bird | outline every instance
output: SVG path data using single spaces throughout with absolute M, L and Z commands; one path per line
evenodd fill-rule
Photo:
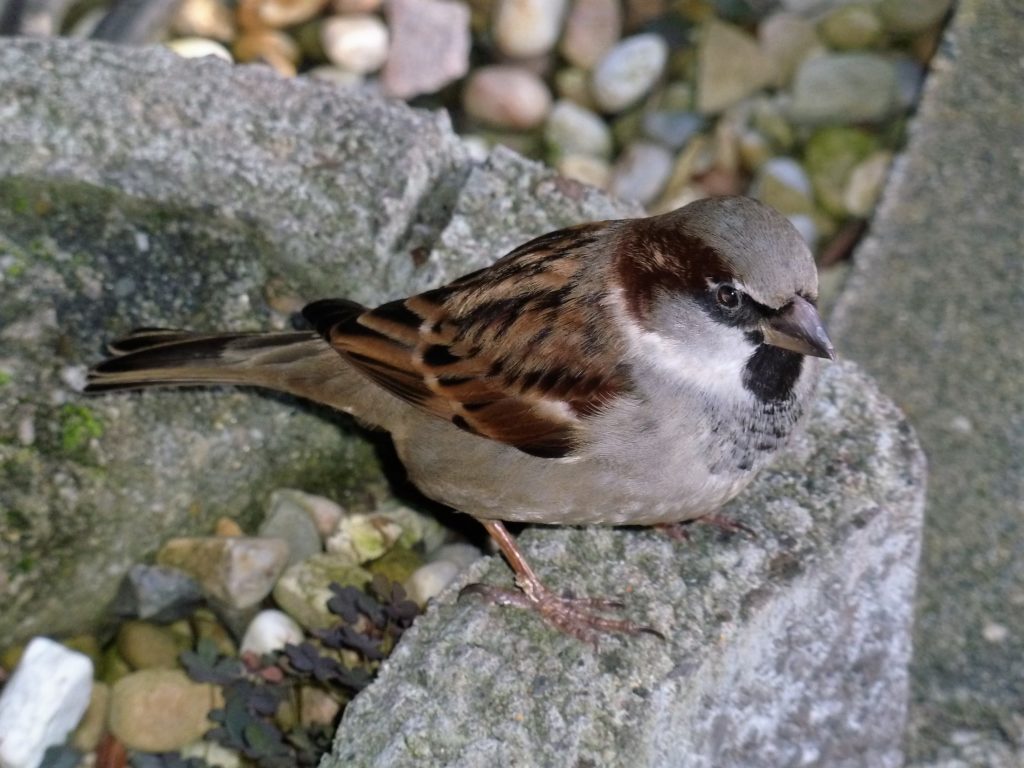
M 110 357 L 90 369 L 86 389 L 90 393 L 161 386 L 245 385 L 275 390 L 330 406 L 389 433 L 410 479 L 426 496 L 480 520 L 515 573 L 515 588 L 474 585 L 470 589 L 500 604 L 530 608 L 557 628 L 585 640 L 606 632 L 637 633 L 651 629 L 611 614 L 622 605 L 613 599 L 578 597 L 549 588 L 538 576 L 504 524 L 675 526 L 710 516 L 742 491 L 786 444 L 806 410 L 824 361 L 836 355 L 817 308 L 818 276 L 813 256 L 801 234 L 776 210 L 747 196 L 707 197 L 661 215 L 580 224 L 538 236 L 487 266 L 439 287 L 370 308 L 346 299 L 318 299 L 302 309 L 309 330 L 211 333 L 161 328 L 141 328 L 109 344 Z

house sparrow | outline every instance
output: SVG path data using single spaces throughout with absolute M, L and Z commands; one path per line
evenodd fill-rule
M 834 359 L 833 348 L 816 309 L 817 271 L 808 247 L 790 222 L 768 206 L 743 196 L 702 199 L 670 213 L 647 218 L 589 223 L 549 233 L 518 247 L 492 265 L 438 288 L 371 309 L 341 298 L 316 301 L 302 311 L 316 331 L 208 334 L 145 328 L 111 344 L 112 357 L 90 370 L 87 392 L 169 385 L 240 384 L 274 389 L 329 405 L 390 432 L 410 478 L 426 495 L 480 519 L 514 570 L 519 591 L 476 587 L 498 602 L 532 607 L 557 627 L 586 639 L 601 631 L 638 632 L 646 628 L 605 614 L 612 601 L 565 598 L 544 586 L 501 521 L 554 524 L 662 525 L 694 520 L 712 513 L 738 494 L 789 439 L 812 392 L 820 358 Z

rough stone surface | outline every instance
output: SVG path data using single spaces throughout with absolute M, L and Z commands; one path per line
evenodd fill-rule
M 909 754 L 913 766 L 1016 766 L 1024 764 L 1024 473 L 1024 345 L 1021 340 L 1021 318 L 1024 313 L 1024 157 L 1022 153 L 1024 86 L 1020 57 L 1022 9 L 1017 0 L 964 0 L 936 60 L 904 155 L 899 158 L 868 238 L 856 253 L 856 269 L 835 314 L 832 329 L 837 348 L 866 367 L 908 415 L 921 437 L 931 468 L 916 630 Z
M 560 226 L 638 212 L 503 151 L 476 166 L 444 118 L 305 79 L 284 80 L 262 68 L 183 59 L 160 49 L 139 50 L 76 42 L 10 39 L 0 46 L 0 371 L 0 618 L 0 636 L 12 642 L 36 632 L 83 631 L 98 618 L 128 567 L 171 536 L 207 533 L 220 515 L 234 516 L 253 530 L 270 489 L 290 485 L 348 502 L 365 499 L 367 483 L 384 484 L 374 449 L 349 422 L 280 398 L 231 391 L 157 392 L 84 399 L 78 393 L 86 365 L 100 358 L 104 342 L 138 325 L 184 325 L 202 329 L 283 327 L 302 302 L 332 295 L 373 303 L 425 289 L 492 260 L 516 244 Z
M 783 458 L 726 511 L 754 529 L 756 537 L 725 537 L 709 529 L 695 531 L 691 542 L 674 542 L 651 530 L 534 529 L 521 536 L 528 557 L 551 586 L 581 594 L 625 597 L 629 616 L 655 625 L 666 637 L 604 638 L 597 649 L 557 633 L 528 613 L 455 596 L 470 581 L 511 584 L 509 569 L 495 557 L 474 565 L 446 590 L 409 631 L 374 683 L 348 706 L 327 768 L 373 766 L 695 766 L 805 765 L 886 767 L 900 765 L 911 613 L 923 501 L 924 459 L 907 424 L 861 372 L 838 363 L 827 372 L 806 431 Z

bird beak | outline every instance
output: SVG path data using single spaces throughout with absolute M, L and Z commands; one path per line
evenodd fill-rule
M 798 296 L 780 312 L 762 323 L 761 330 L 764 336 L 764 343 L 802 354 L 835 360 L 835 351 L 817 309 L 812 303 Z

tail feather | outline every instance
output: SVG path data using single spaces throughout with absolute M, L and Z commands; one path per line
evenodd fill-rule
M 316 331 L 206 334 L 174 329 L 142 328 L 109 344 L 111 356 L 89 370 L 85 392 L 92 393 L 159 387 L 188 387 L 220 384 L 254 386 L 285 392 L 347 412 L 370 424 L 387 427 L 396 410 L 391 396 L 374 386 L 348 363 Z
M 86 392 L 160 385 L 247 384 L 272 387 L 284 367 L 307 357 L 324 347 L 317 334 L 310 332 L 201 334 L 169 329 L 140 329 L 110 344 L 111 357 L 93 367 L 89 372 Z

